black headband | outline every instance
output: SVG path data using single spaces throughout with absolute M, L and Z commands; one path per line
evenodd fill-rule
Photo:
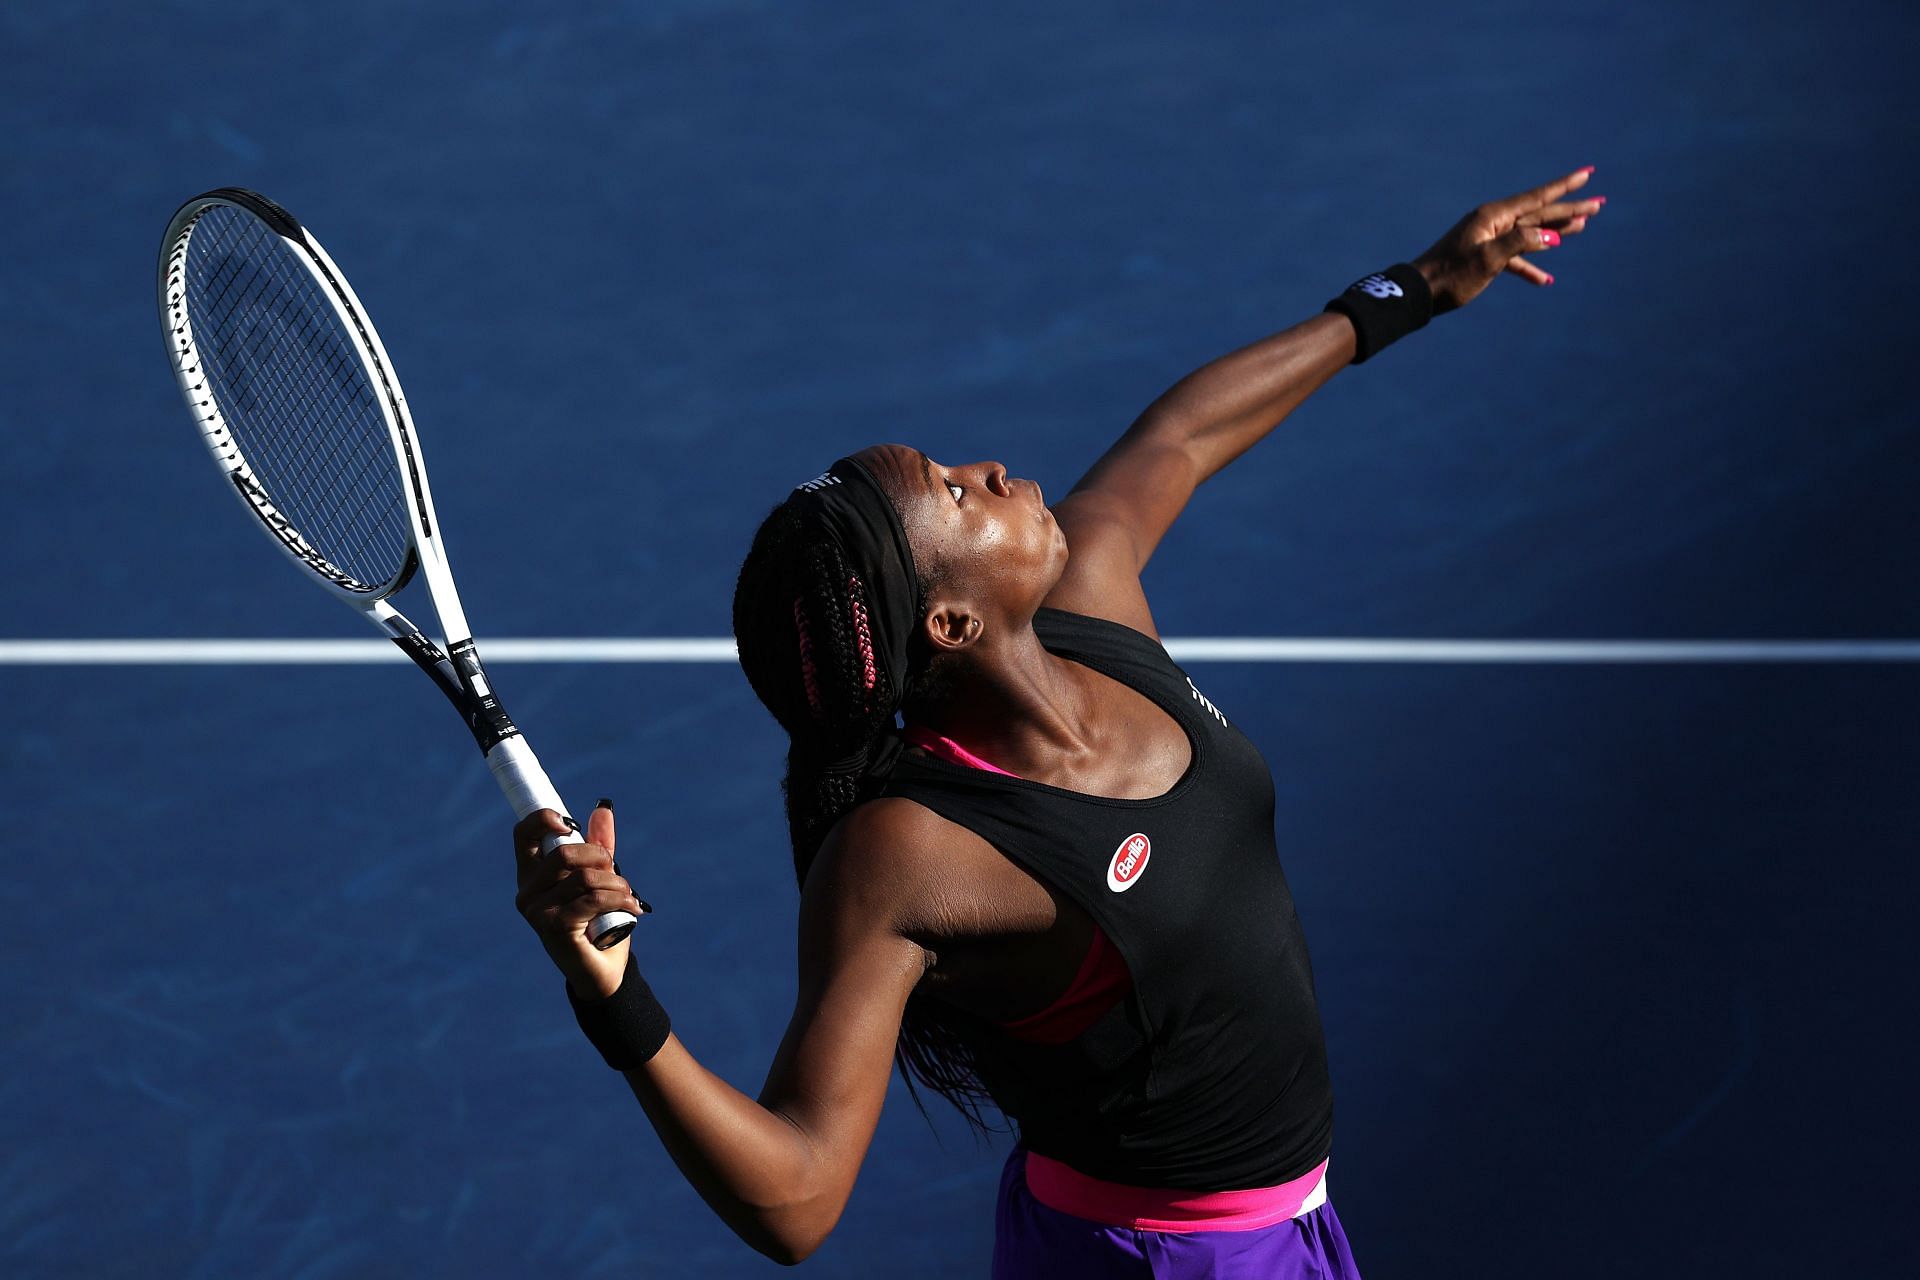
M 896 709 L 904 693 L 910 640 L 918 620 L 918 580 L 908 539 L 897 508 L 865 465 L 850 457 L 836 461 L 826 473 L 795 488 L 794 500 L 808 502 L 837 543 L 864 589 L 866 638 L 876 662 L 871 689 L 878 705 Z M 836 769 L 868 763 L 864 760 L 835 762 Z

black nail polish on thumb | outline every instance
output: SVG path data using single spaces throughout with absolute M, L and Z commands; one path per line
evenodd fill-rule
M 602 797 L 598 800 L 596 808 L 602 808 L 611 812 L 615 809 L 612 799 Z

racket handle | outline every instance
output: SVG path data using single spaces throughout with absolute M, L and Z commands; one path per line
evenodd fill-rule
M 518 819 L 541 809 L 550 809 L 565 816 L 567 809 L 523 736 L 516 735 L 501 740 L 485 754 L 488 767 L 510 803 Z M 606 950 L 616 945 L 630 934 L 639 918 L 632 913 L 622 910 L 603 913 L 588 923 L 587 938 L 598 950 Z M 570 831 L 549 836 L 542 840 L 543 853 L 564 844 L 585 843 L 577 832 Z

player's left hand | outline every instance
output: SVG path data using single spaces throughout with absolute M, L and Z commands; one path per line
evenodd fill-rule
M 1484 290 L 1499 273 L 1506 271 L 1539 286 L 1552 285 L 1554 277 L 1522 255 L 1556 249 L 1566 236 L 1579 234 L 1605 204 L 1605 197 L 1565 198 L 1587 184 L 1594 170 L 1590 165 L 1547 184 L 1475 208 L 1412 264 L 1425 276 L 1432 291 L 1435 315 L 1463 306 Z

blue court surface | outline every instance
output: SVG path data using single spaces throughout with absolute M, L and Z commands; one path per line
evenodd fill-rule
M 362 623 L 300 581 L 225 495 L 179 405 L 154 318 L 153 253 L 177 203 L 220 184 L 265 190 L 312 225 L 375 315 L 414 404 L 463 596 L 482 638 L 724 637 L 734 572 L 758 518 L 792 486 L 860 444 L 903 439 L 943 459 L 997 458 L 1057 494 L 1157 393 L 1200 362 L 1306 317 L 1355 276 L 1419 252 L 1469 207 L 1591 162 L 1608 211 L 1551 256 L 1552 290 L 1512 281 L 1331 385 L 1199 496 L 1148 572 L 1148 591 L 1169 637 L 1908 642 L 1920 639 L 1912 386 L 1917 12 L 1909 4 L 842 5 L 711 0 L 568 6 L 68 3 L 0 8 L 8 252 L 0 256 L 0 537 L 11 573 L 0 640 L 362 638 Z M 1268 754 L 1280 791 L 1280 846 L 1313 949 L 1339 1107 L 1329 1187 L 1369 1277 L 1888 1276 L 1910 1273 L 1914 859 L 1920 831 L 1920 673 L 1910 646 L 1866 661 L 1192 661 L 1194 680 Z M 0 888 L 0 1274 L 8 1276 L 755 1276 L 771 1270 L 701 1204 L 568 1016 L 559 979 L 514 911 L 507 810 L 437 693 L 402 665 L 78 665 L 40 660 L 0 664 L 0 807 L 12 847 Z M 617 799 L 623 864 L 658 912 L 639 932 L 641 962 L 695 1056 L 752 1095 L 793 1008 L 795 895 L 777 787 L 784 741 L 729 663 L 500 665 L 501 692 L 575 805 Z M 897 1083 L 843 1222 L 805 1269 L 816 1276 L 984 1276 L 1003 1136 L 979 1145 L 945 1112 L 923 1121 Z

